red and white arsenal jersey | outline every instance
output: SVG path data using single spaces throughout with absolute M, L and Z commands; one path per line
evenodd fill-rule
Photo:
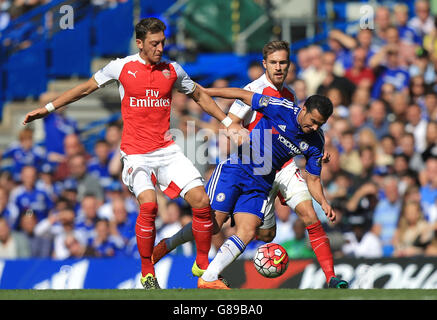
M 175 62 L 161 62 L 155 65 L 148 64 L 137 54 L 114 60 L 93 75 L 100 88 L 114 80 L 118 81 L 121 103 L 121 111 L 123 122 L 123 128 L 121 142 L 121 150 L 126 154 L 144 154 L 170 145 L 175 142 L 166 136 L 166 132 L 170 129 L 170 119 L 172 92 L 173 88 L 185 94 L 191 94 L 195 89 L 195 84 L 179 64 Z
M 297 101 L 294 91 L 288 86 L 285 83 L 279 92 L 277 89 L 272 83 L 268 81 L 265 72 L 262 76 L 245 86 L 244 89 L 257 93 L 278 98 L 285 98 L 293 102 Z M 263 115 L 262 113 L 252 110 L 251 107 L 245 104 L 239 100 L 236 100 L 231 106 L 229 112 L 237 116 L 242 119 L 243 126 L 249 130 L 252 130 L 259 120 Z

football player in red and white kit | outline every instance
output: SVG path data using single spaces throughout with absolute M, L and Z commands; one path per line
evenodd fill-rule
M 196 101 L 207 113 L 213 116 L 227 128 L 229 133 L 242 127 L 232 122 L 202 87 L 196 85 L 178 63 L 161 61 L 166 38 L 164 34 L 166 27 L 163 22 L 155 18 L 147 18 L 142 20 L 135 27 L 136 43 L 140 53 L 114 60 L 97 72 L 87 81 L 65 92 L 52 102 L 43 107 L 33 110 L 26 115 L 23 124 L 44 117 L 53 111 L 85 96 L 113 81 L 117 81 L 121 99 L 121 115 L 124 123 L 120 148 L 123 165 L 122 174 L 122 181 L 136 197 L 140 205 L 140 209 L 135 228 L 138 248 L 141 258 L 142 286 L 147 289 L 159 288 L 151 258 L 155 239 L 155 219 L 157 212 L 157 203 L 155 185 L 158 184 L 162 191 L 171 198 L 182 196 L 192 208 L 193 217 L 192 230 L 198 254 L 192 268 L 205 270 L 209 264 L 208 253 L 210 249 L 213 224 L 212 213 L 201 175 L 170 137 L 166 134 L 170 128 L 171 95 L 173 88 L 186 94 Z
M 338 279 L 335 275 L 332 255 L 329 240 L 313 207 L 311 194 L 309 193 L 307 183 L 294 161 L 290 159 L 277 174 L 265 208 L 263 225 L 258 228 L 257 239 L 270 243 L 276 235 L 276 222 L 274 208 L 274 204 L 277 194 L 281 199 L 282 203 L 287 205 L 296 212 L 299 218 L 305 223 L 311 244 L 320 265 L 325 274 L 329 287 L 347 287 L 347 282 Z M 284 41 L 272 41 L 263 46 L 263 65 L 266 71 L 261 77 L 246 85 L 244 89 L 258 93 L 279 98 L 283 97 L 297 103 L 294 91 L 284 83 L 290 62 L 289 58 L 290 54 L 289 44 Z M 249 106 L 237 99 L 230 108 L 228 115 L 235 123 L 241 123 L 250 131 L 263 116 L 260 112 L 255 111 Z M 182 230 L 169 239 L 163 239 L 154 249 L 153 255 L 155 262 L 182 242 L 181 239 L 188 239 L 187 233 Z M 223 225 L 226 216 L 216 215 L 217 223 L 219 227 Z M 329 155 L 325 154 L 323 160 L 325 162 L 329 161 Z

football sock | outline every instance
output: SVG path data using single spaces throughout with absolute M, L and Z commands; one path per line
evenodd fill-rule
M 175 234 L 171 237 L 165 240 L 166 245 L 167 247 L 170 251 L 174 249 L 178 246 L 190 241 L 194 241 L 194 237 L 192 229 L 192 223 L 190 222 L 183 227 Z
M 326 278 L 327 284 L 331 278 L 331 277 L 335 276 L 334 269 L 333 257 L 331 249 L 329 239 L 326 234 L 320 221 L 319 221 L 311 225 L 306 228 L 308 232 L 309 238 L 312 248 L 321 267 L 324 273 Z
M 193 217 L 192 222 L 192 229 L 193 235 L 196 245 L 197 254 L 196 259 L 196 263 L 199 268 L 205 270 L 207 269 L 209 263 L 208 256 L 211 245 L 211 241 L 213 229 L 213 224 L 211 211 L 211 207 L 209 206 L 204 208 L 192 208 Z
M 234 235 L 224 242 L 224 243 L 219 249 L 214 259 L 212 260 L 204 274 L 202 275 L 202 279 L 206 281 L 214 281 L 218 279 L 218 275 L 239 256 L 245 249 L 245 245 L 241 239 L 238 236 Z
M 154 267 L 151 261 L 151 257 L 153 250 L 156 232 L 155 225 L 155 219 L 157 212 L 158 207 L 156 203 L 153 202 L 149 203 L 145 203 L 141 204 L 139 214 L 136 221 L 135 231 L 138 249 L 141 259 L 141 267 L 142 277 L 150 273 L 155 275 L 154 271 Z

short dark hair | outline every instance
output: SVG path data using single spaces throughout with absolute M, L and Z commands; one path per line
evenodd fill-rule
M 163 32 L 166 30 L 166 26 L 160 19 L 151 17 L 149 18 L 145 18 L 141 20 L 137 23 L 135 27 L 136 39 L 144 40 L 145 39 L 148 32 L 152 33 L 156 33 Z
M 304 105 L 307 109 L 307 112 L 312 112 L 312 110 L 316 109 L 323 117 L 326 120 L 332 115 L 333 111 L 333 105 L 331 101 L 328 97 L 320 95 L 315 94 L 307 98 L 304 104 Z
M 263 59 L 266 60 L 268 55 L 269 55 L 274 52 L 282 50 L 286 50 L 288 59 L 289 61 L 290 51 L 290 46 L 288 42 L 284 41 L 275 40 L 269 42 L 265 45 L 264 46 L 262 52 L 263 55 Z

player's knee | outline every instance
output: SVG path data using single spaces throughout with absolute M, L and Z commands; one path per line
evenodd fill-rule
M 306 200 L 308 201 L 303 201 L 298 204 L 295 209 L 295 211 L 299 218 L 303 221 L 306 226 L 316 223 L 318 220 L 318 218 L 313 206 L 311 200 Z
M 204 208 L 209 206 L 210 204 L 210 200 L 203 187 L 197 187 L 192 189 L 186 194 L 185 199 L 190 205 L 191 207 L 196 208 Z
M 260 229 L 258 230 L 257 239 L 267 243 L 272 242 L 276 235 L 276 229 L 274 228 L 270 228 L 272 229 Z

